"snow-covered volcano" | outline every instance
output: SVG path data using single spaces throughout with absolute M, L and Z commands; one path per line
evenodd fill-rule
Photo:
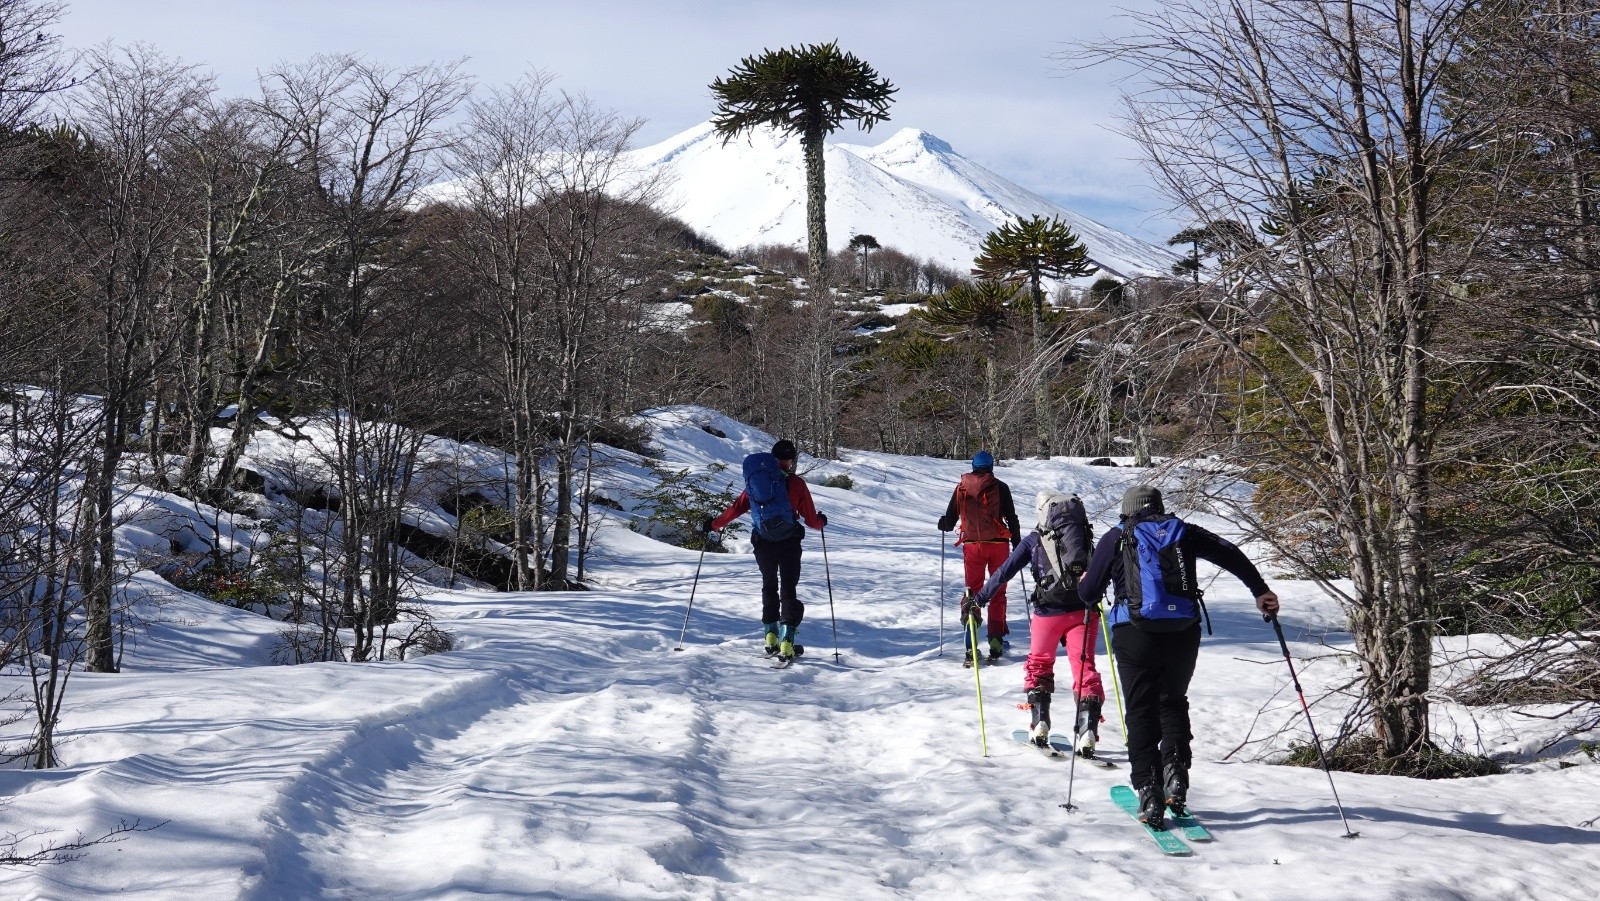
M 1166 249 L 1111 229 L 1011 182 L 956 152 L 948 143 L 924 131 L 907 127 L 876 147 L 830 142 L 825 149 L 828 233 L 833 249 L 841 249 L 854 234 L 870 234 L 884 245 L 964 271 L 970 267 L 985 234 L 1019 216 L 1061 217 L 1087 245 L 1091 258 L 1105 273 L 1121 277 L 1167 273 L 1179 258 Z M 806 246 L 805 180 L 800 139 L 763 129 L 725 143 L 708 122 L 632 154 L 634 165 L 645 171 L 665 171 L 671 183 L 668 204 L 676 215 L 729 248 L 768 243 Z

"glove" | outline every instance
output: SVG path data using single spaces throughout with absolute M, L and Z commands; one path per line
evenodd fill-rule
M 960 611 L 961 621 L 975 620 L 981 622 L 981 612 L 988 602 L 980 599 L 969 590 L 963 596 Z
M 942 532 L 949 532 L 953 530 L 955 523 L 954 518 L 948 515 L 940 517 L 938 521 L 938 529 Z
M 714 521 L 714 517 L 706 516 L 701 525 L 701 531 L 708 534 L 714 531 L 713 525 Z
M 828 519 L 826 515 L 818 512 L 817 516 L 823 528 L 827 527 Z

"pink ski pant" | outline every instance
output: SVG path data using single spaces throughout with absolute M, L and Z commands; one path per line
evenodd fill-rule
M 1066 649 L 1077 697 L 1104 700 L 1104 688 L 1095 663 L 1096 631 L 1099 627 L 1099 614 L 1088 610 L 1050 615 L 1033 615 L 1030 626 L 1030 651 L 1024 667 L 1024 688 L 1029 691 L 1041 682 L 1053 685 L 1053 668 L 1062 639 L 1066 637 Z

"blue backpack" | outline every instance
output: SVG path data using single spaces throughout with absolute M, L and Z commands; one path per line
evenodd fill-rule
M 746 494 L 750 504 L 749 511 L 753 526 L 753 534 L 767 541 L 777 542 L 787 540 L 798 534 L 800 527 L 787 490 L 787 476 L 772 453 L 755 453 L 747 456 L 743 463 Z
M 1146 632 L 1179 632 L 1199 622 L 1204 612 L 1202 593 L 1197 582 L 1193 557 L 1185 553 L 1181 543 L 1186 528 L 1183 521 L 1169 514 L 1141 514 L 1127 520 L 1123 527 L 1122 549 L 1124 578 L 1129 622 Z

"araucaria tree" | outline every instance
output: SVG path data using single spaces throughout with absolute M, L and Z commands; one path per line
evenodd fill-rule
M 847 246 L 848 250 L 860 257 L 861 287 L 865 289 L 868 283 L 868 256 L 872 251 L 881 249 L 881 245 L 873 235 L 867 234 L 859 234 L 852 237 Z
M 975 262 L 974 274 L 982 278 L 1006 282 L 1025 282 L 1030 290 L 1033 351 L 1036 363 L 1041 360 L 1047 343 L 1043 330 L 1044 279 L 1061 280 L 1094 274 L 1099 269 L 1088 259 L 1087 248 L 1064 222 L 1054 217 L 1047 219 L 1037 216 L 1025 219 L 1019 215 L 1015 223 L 1005 223 L 985 237 Z M 1049 381 L 1045 367 L 1036 364 L 1037 377 L 1034 385 L 1036 438 L 1045 454 L 1053 452 L 1055 443 L 1048 397 Z
M 832 313 L 828 279 L 828 248 L 825 214 L 824 138 L 850 121 L 866 131 L 889 118 L 888 108 L 897 89 L 870 65 L 832 43 L 766 50 L 761 55 L 746 57 L 723 78 L 718 78 L 709 86 L 718 104 L 711 123 L 726 141 L 757 127 L 770 127 L 784 134 L 799 136 L 804 154 L 807 190 L 808 271 L 817 334 L 813 336 L 813 435 L 823 453 L 832 453 L 835 441 L 833 402 Z

